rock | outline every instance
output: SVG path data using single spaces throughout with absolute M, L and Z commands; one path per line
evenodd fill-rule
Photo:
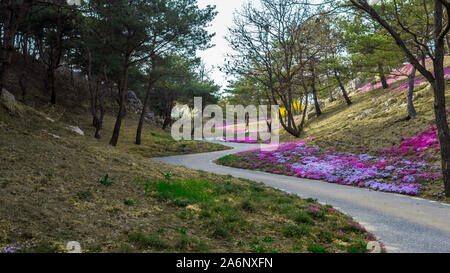
M 82 136 L 86 135 L 85 134 L 79 127 L 75 126 L 67 126 L 66 129 L 67 129 L 78 134 Z
M 396 103 L 397 103 L 397 99 L 393 98 L 388 99 L 385 103 L 385 106 L 388 107 Z
M 9 112 L 14 113 L 20 113 L 22 109 L 21 108 L 16 101 L 14 95 L 10 93 L 10 92 L 3 88 L 3 90 L 0 99 L 1 104 L 5 106 L 8 110 Z
M 50 133 L 48 133 L 49 135 L 56 139 L 60 139 L 60 136 Z
M 126 101 L 133 110 L 139 110 L 139 112 L 140 112 L 143 106 L 143 104 L 141 101 L 134 92 L 130 90 L 126 95 Z
M 66 248 L 68 251 L 68 253 L 81 253 L 81 246 L 79 242 L 75 241 L 71 241 L 67 243 Z
M 153 112 L 146 112 L 145 117 L 147 119 L 154 120 L 155 118 L 155 116 Z
M 379 243 L 375 241 L 370 241 L 367 245 L 367 249 L 369 252 L 370 253 L 381 253 L 381 248 L 380 243 Z
M 358 116 L 354 119 L 357 120 L 361 120 L 365 118 L 374 114 L 374 109 L 372 108 L 363 112 Z

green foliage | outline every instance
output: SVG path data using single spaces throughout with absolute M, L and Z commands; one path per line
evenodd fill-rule
M 249 200 L 245 200 L 241 205 L 241 208 L 246 211 L 249 212 L 253 212 L 255 209 L 253 205 Z
M 146 192 L 150 189 L 159 193 L 159 196 L 170 202 L 179 203 L 179 204 L 186 203 L 195 203 L 207 201 L 211 199 L 213 195 L 212 191 L 216 188 L 210 182 L 200 181 L 192 179 L 187 179 L 185 180 L 163 180 L 156 182 L 151 182 L 146 184 Z
M 358 242 L 353 244 L 349 246 L 348 245 L 347 252 L 350 253 L 364 253 L 368 252 L 367 248 L 367 244 L 363 242 Z
M 130 232 L 128 235 L 129 239 L 134 242 L 141 248 L 154 248 L 158 250 L 160 250 L 166 248 L 167 246 L 162 240 L 158 234 L 156 233 L 149 235 L 147 235 L 139 231 L 137 232 Z
M 240 158 L 235 155 L 227 155 L 218 159 L 217 160 L 218 163 L 222 165 L 229 165 L 233 163 L 233 161 L 237 160 Z
M 313 222 L 310 216 L 304 211 L 297 211 L 293 216 L 294 221 L 299 224 L 306 224 L 310 225 L 314 223 Z
M 305 236 L 310 234 L 310 231 L 308 227 L 304 225 L 297 225 L 291 224 L 287 224 L 282 227 L 282 234 L 286 237 L 298 237 Z
M 110 178 L 108 174 L 106 174 L 104 178 L 101 178 L 97 180 L 98 183 L 103 185 L 108 186 L 112 185 L 115 181 L 115 179 L 114 178 Z
M 327 253 L 326 249 L 322 246 L 318 245 L 309 245 L 307 249 L 309 251 L 315 253 Z
M 164 176 L 165 180 L 169 182 L 171 179 L 173 175 L 171 170 L 170 170 L 165 173 L 161 172 L 162 175 Z
M 77 192 L 77 196 L 82 200 L 89 200 L 93 198 L 93 197 L 92 193 L 88 190 L 84 191 L 81 191 Z

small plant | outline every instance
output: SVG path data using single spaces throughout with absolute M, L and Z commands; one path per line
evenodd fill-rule
M 147 180 L 144 186 L 144 193 L 147 194 L 151 192 L 152 182 Z
M 100 184 L 108 186 L 112 185 L 115 181 L 115 179 L 114 178 L 110 178 L 108 174 L 106 174 L 104 178 L 99 178 L 97 182 Z
M 229 232 L 224 229 L 220 226 L 216 226 L 215 230 L 213 232 L 213 237 L 218 238 L 225 238 L 230 236 Z
M 268 236 L 264 238 L 263 237 L 262 241 L 268 243 L 274 242 L 273 241 L 272 237 Z
M 161 173 L 168 182 L 170 181 L 173 175 L 170 169 L 169 171 L 165 173 L 161 172 Z
M 134 204 L 135 203 L 131 200 L 128 199 L 124 200 L 124 204 L 127 206 L 133 206 Z
M 77 195 L 79 199 L 84 200 L 89 200 L 93 198 L 93 197 L 92 193 L 88 190 L 86 191 L 81 191 L 77 192 Z
M 349 253 L 364 253 L 368 252 L 367 248 L 367 244 L 363 242 L 359 242 L 348 246 L 347 251 Z
M 248 212 L 250 212 L 254 211 L 254 207 L 252 203 L 248 200 L 246 200 L 242 203 L 241 208 L 244 210 Z
M 296 213 L 295 213 L 293 217 L 295 221 L 299 224 L 309 224 L 309 225 L 313 224 L 313 222 L 310 216 L 304 211 L 300 211 Z
M 149 248 L 149 247 L 158 249 L 162 249 L 166 248 L 166 245 L 159 236 L 159 235 L 155 233 L 151 235 L 147 236 L 141 232 L 130 232 L 128 236 L 130 240 L 134 241 L 140 248 Z
M 309 234 L 309 230 L 306 226 L 302 225 L 286 224 L 282 229 L 282 234 L 286 237 L 296 237 Z
M 307 249 L 308 249 L 308 251 L 315 253 L 327 253 L 326 249 L 322 246 L 318 245 L 309 245 Z

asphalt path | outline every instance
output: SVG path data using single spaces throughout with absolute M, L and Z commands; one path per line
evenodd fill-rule
M 206 153 L 154 158 L 154 160 L 195 170 L 201 170 L 221 175 L 228 175 L 263 183 L 271 187 L 275 188 L 307 198 L 316 198 L 319 202 L 329 204 L 344 213 L 351 216 L 379 238 L 387 247 L 388 252 L 437 253 L 441 252 L 450 253 L 450 205 L 433 201 L 397 194 L 381 192 L 368 189 L 288 176 L 274 174 L 251 170 L 233 168 L 214 164 L 215 160 L 223 156 L 261 147 L 257 144 L 245 144 L 214 141 L 233 148 L 228 150 Z

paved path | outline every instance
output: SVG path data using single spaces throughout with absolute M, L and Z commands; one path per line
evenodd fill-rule
M 240 169 L 217 165 L 213 161 L 225 155 L 260 147 L 259 145 L 230 143 L 224 143 L 220 143 L 234 148 L 229 150 L 208 153 L 174 156 L 153 159 L 155 160 L 192 169 L 205 171 L 222 175 L 230 175 L 263 183 L 269 186 L 293 193 L 305 198 L 311 197 L 316 198 L 321 202 L 330 204 L 341 211 L 351 216 L 363 225 L 385 243 L 389 252 L 443 252 L 450 253 L 450 206 L 442 203 L 396 194 L 380 192 L 367 189 L 287 176 L 273 174 L 257 171 Z

